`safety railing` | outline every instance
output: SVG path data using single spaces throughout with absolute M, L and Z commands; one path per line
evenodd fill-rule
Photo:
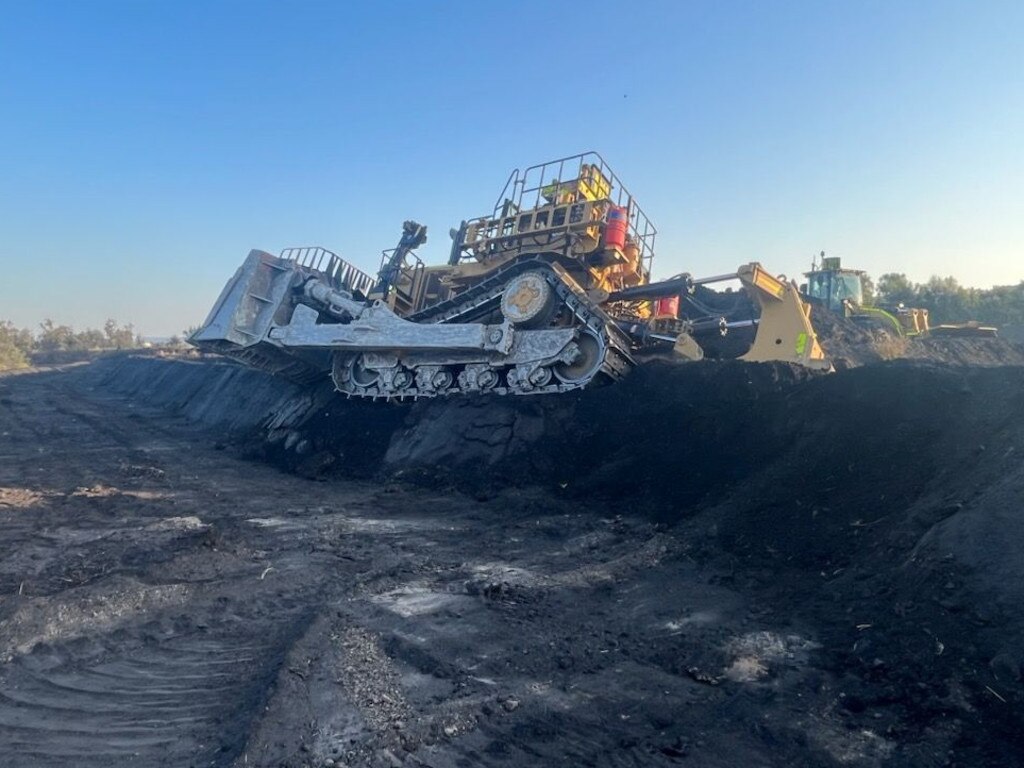
M 308 269 L 320 272 L 327 276 L 335 286 L 353 293 L 358 292 L 366 296 L 376 283 L 376 278 L 359 269 L 328 249 L 317 246 L 287 248 L 281 251 L 280 258 L 292 261 Z
M 523 171 L 517 169 L 512 172 L 494 208 L 493 219 L 502 219 L 526 210 L 540 207 L 565 198 L 596 200 L 606 200 L 627 210 L 629 236 L 638 247 L 640 259 L 648 276 L 653 259 L 656 229 L 630 193 L 598 153 L 591 151 L 529 167 Z
M 387 276 L 390 287 L 396 294 L 396 302 L 403 311 L 410 312 L 421 307 L 426 283 L 421 277 L 425 267 L 423 261 L 414 253 L 408 252 L 403 263 L 398 266 L 394 273 Z M 390 263 L 397 249 L 382 250 L 380 271 L 382 275 Z

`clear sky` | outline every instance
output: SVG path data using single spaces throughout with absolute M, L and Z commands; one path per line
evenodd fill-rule
M 807 267 L 821 249 L 873 274 L 899 270 L 917 281 L 939 273 L 981 287 L 1024 280 L 1024 2 L 1004 2 L 728 2 L 202 2 L 198 1 L 4 2 L 0 27 L 0 316 L 31 327 L 46 317 L 83 327 L 114 317 L 152 335 L 168 335 L 201 321 L 224 283 L 252 246 L 275 252 L 290 245 L 323 244 L 367 270 L 376 270 L 381 249 L 394 246 L 406 217 L 428 224 L 431 239 L 421 252 L 430 262 L 446 258 L 451 225 L 489 212 L 511 169 L 589 149 L 601 151 L 659 228 L 655 275 L 720 273 L 752 259 L 793 276 Z

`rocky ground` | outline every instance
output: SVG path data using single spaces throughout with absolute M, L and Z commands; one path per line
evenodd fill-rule
M 338 402 L 327 392 L 299 391 L 229 364 L 112 357 L 98 363 L 0 378 L 0 751 L 5 765 L 440 766 L 510 765 L 877 766 L 1014 766 L 1022 763 L 1024 532 L 1024 369 L 915 361 L 879 363 L 818 377 L 788 366 L 653 363 L 616 385 L 567 397 L 464 401 L 397 407 Z

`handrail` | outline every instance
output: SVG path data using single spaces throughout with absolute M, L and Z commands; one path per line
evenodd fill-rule
M 308 246 L 286 248 L 281 251 L 280 258 L 293 261 L 303 267 L 320 272 L 328 276 L 335 285 L 350 292 L 357 292 L 367 295 L 376 283 L 376 279 L 345 260 L 334 252 L 320 246 Z
M 640 251 L 640 260 L 649 276 L 654 254 L 654 246 L 657 230 L 628 190 L 599 153 L 592 150 L 531 166 L 521 171 L 517 168 L 511 173 L 493 210 L 492 220 L 502 219 L 507 214 L 502 210 L 506 200 L 512 202 L 519 211 L 537 208 L 544 204 L 544 194 L 553 186 L 581 179 L 587 166 L 595 170 L 599 176 L 593 179 L 596 186 L 602 187 L 601 178 L 607 183 L 606 197 L 618 206 L 627 209 L 629 230 Z M 512 189 L 510 198 L 506 198 L 510 185 Z
M 517 168 L 511 172 L 501 193 L 500 193 L 495 205 L 495 210 L 499 210 L 503 204 L 504 200 L 507 199 L 505 195 L 510 185 L 513 185 L 513 190 L 518 180 L 519 169 Z M 516 179 L 515 183 L 512 179 Z

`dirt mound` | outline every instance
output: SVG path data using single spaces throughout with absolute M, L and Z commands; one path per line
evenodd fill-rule
M 880 718 L 914 738 L 925 738 L 929 729 L 955 730 L 958 743 L 980 764 L 1002 764 L 1021 748 L 1019 719 L 1005 702 L 1024 702 L 1020 672 L 1024 654 L 1019 638 L 1024 630 L 1024 516 L 1018 502 L 1024 495 L 1024 367 L 977 368 L 898 360 L 817 377 L 793 366 L 716 363 L 697 365 L 651 364 L 613 387 L 585 392 L 555 404 L 551 399 L 431 404 L 413 409 L 406 428 L 394 436 L 386 458 L 389 473 L 422 481 L 452 483 L 484 496 L 510 485 L 542 483 L 564 498 L 647 516 L 691 532 L 695 557 L 718 564 L 772 596 L 778 609 L 807 618 L 823 629 L 836 673 L 847 679 L 851 723 Z M 925 341 L 927 355 L 979 354 L 979 340 Z
M 1015 366 L 1024 365 L 1024 347 L 1009 340 L 998 337 L 965 337 L 933 335 L 919 339 L 907 344 L 903 357 L 966 366 Z
M 1019 452 L 1024 443 L 1024 370 L 1017 368 L 961 370 L 903 363 L 861 369 L 810 384 L 778 414 L 795 422 L 779 433 L 779 455 L 723 500 L 699 515 L 701 530 L 714 525 L 717 543 L 742 569 L 761 567 L 780 606 L 793 605 L 827 630 L 826 644 L 845 650 L 835 656 L 836 669 L 849 675 L 853 705 L 886 717 L 896 714 L 938 731 L 958 723 L 965 749 L 979 750 L 978 764 L 1008 764 L 1006 754 L 987 746 L 995 736 L 1019 749 L 1020 720 L 1007 710 L 1006 699 L 1021 700 L 1022 628 L 1024 518 L 1018 502 L 1024 492 L 1024 475 Z M 985 737 L 971 738 L 969 724 L 986 731 Z

